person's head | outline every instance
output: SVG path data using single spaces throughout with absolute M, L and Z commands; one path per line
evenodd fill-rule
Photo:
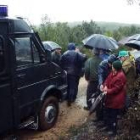
M 116 62 L 115 60 L 112 64 L 112 70 L 113 72 L 117 72 L 121 70 L 122 70 L 122 64 L 118 59 Z
M 129 57 L 128 51 L 119 51 L 119 53 L 118 57 L 122 63 L 124 61 Z
M 119 59 L 116 57 L 117 56 L 113 54 L 109 56 L 107 60 L 108 60 L 108 63 L 111 68 L 113 62 Z
M 95 48 L 94 47 L 92 51 L 93 55 L 99 55 L 100 51 L 99 49 Z
M 67 50 L 75 50 L 76 48 L 76 47 L 75 43 L 69 43 L 67 48 L 69 49 Z
M 57 48 L 56 50 L 55 48 L 55 52 L 58 54 L 61 54 L 61 48 Z
M 108 54 L 112 52 L 112 50 L 110 48 L 109 50 L 103 49 L 98 49 L 100 50 L 99 53 L 102 54 Z
M 99 53 L 100 55 L 105 54 L 105 50 L 101 49 L 100 48 Z
M 80 52 L 80 50 L 77 46 L 75 50 L 76 52 Z
M 76 47 L 75 51 L 77 52 L 81 52 L 83 48 L 81 45 L 76 45 Z

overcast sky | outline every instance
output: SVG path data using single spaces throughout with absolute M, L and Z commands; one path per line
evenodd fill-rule
M 94 21 L 105 21 L 110 22 L 110 21 L 114 22 L 129 23 L 135 23 L 140 24 L 140 17 L 139 19 L 140 11 L 140 6 L 136 5 L 129 6 L 127 3 L 127 0 L 0 0 L 2 5 L 3 4 L 7 4 L 8 6 L 9 12 L 9 16 L 19 16 L 28 18 L 32 24 L 37 24 L 41 23 L 41 19 L 46 13 L 52 22 L 56 22 L 58 21 L 62 22 L 85 21 L 90 21 L 91 19 Z

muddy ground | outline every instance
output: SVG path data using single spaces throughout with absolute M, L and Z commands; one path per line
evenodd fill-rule
M 61 140 L 63 137 L 68 135 L 68 130 L 72 129 L 75 127 L 80 126 L 84 123 L 89 119 L 88 112 L 83 109 L 86 103 L 86 97 L 85 95 L 86 91 L 87 83 L 83 78 L 80 79 L 78 95 L 76 102 L 69 107 L 68 108 L 66 102 L 60 103 L 60 112 L 57 123 L 56 124 L 53 128 L 47 131 L 43 132 L 38 132 L 40 131 L 26 129 L 17 131 L 15 134 L 18 140 Z M 4 140 L 6 140 L 5 138 Z
M 139 112 L 138 108 L 140 105 L 140 97 L 137 104 L 130 108 L 124 117 L 120 118 L 118 124 L 118 135 L 115 136 L 117 137 L 111 137 L 111 138 L 106 135 L 106 131 L 102 131 L 102 127 L 100 130 L 97 126 L 96 128 L 96 123 L 95 123 L 91 120 L 93 119 L 95 114 L 93 113 L 90 117 L 87 110 L 86 112 L 83 108 L 86 104 L 86 96 L 85 96 L 87 84 L 83 77 L 80 81 L 79 88 L 78 96 L 76 101 L 71 107 L 67 107 L 67 106 L 66 102 L 60 103 L 60 112 L 57 123 L 56 124 L 53 128 L 47 131 L 42 132 L 35 130 L 27 129 L 21 130 L 17 130 L 14 134 L 12 139 L 11 139 L 11 135 L 6 137 L 2 139 L 0 137 L 0 140 L 136 140 L 140 140 L 140 130 L 136 128 L 137 123 L 139 128 L 139 118 L 134 124 L 135 118 L 135 117 L 139 116 L 137 112 Z M 130 129 L 135 127 L 135 130 L 132 131 L 132 129 Z

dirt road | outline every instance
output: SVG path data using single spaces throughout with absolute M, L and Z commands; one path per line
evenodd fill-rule
M 88 112 L 83 109 L 84 106 L 86 102 L 85 98 L 86 99 L 85 95 L 87 84 L 83 77 L 81 78 L 79 86 L 79 90 L 77 99 L 75 103 L 70 107 L 67 107 L 66 102 L 61 103 L 60 106 L 60 114 L 58 118 L 58 121 L 55 126 L 51 129 L 47 131 L 43 132 L 41 132 L 33 130 L 22 130 L 18 131 L 16 135 L 17 135 L 19 140 L 58 140 L 62 137 L 67 135 L 68 131 L 67 133 L 68 129 L 69 129 L 75 126 L 79 126 L 84 123 L 85 123 L 88 117 Z

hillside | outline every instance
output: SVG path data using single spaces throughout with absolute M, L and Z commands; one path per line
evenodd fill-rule
M 124 23 L 110 22 L 105 22 L 101 21 L 99 22 L 95 22 L 101 29 L 110 30 L 115 30 L 119 28 L 119 27 L 130 26 L 134 25 L 135 26 L 140 27 L 140 24 L 128 24 Z M 82 24 L 82 22 L 78 21 L 80 22 L 76 21 L 78 22 L 70 22 L 67 24 L 71 27 L 75 26 L 79 24 Z
M 105 29 L 108 30 L 115 30 L 119 28 L 119 27 L 130 26 L 134 25 L 135 26 L 140 27 L 140 24 L 128 24 L 124 23 L 110 22 L 96 22 L 99 27 L 100 25 L 100 27 Z

